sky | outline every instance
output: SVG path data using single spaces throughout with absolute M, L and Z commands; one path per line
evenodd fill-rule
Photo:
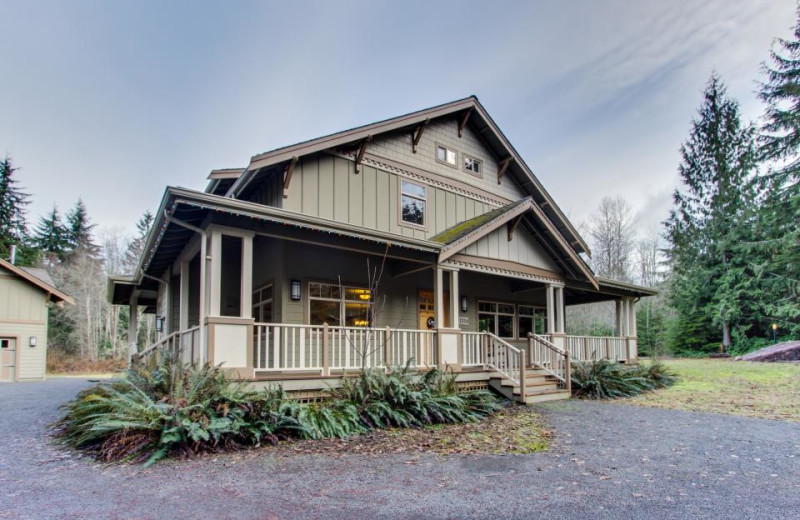
M 716 0 L 688 1 L 611 0 L 453 2 L 443 1 L 206 2 L 198 1 L 0 1 L 0 66 L 0 154 L 8 154 L 19 169 L 18 180 L 31 196 L 28 218 L 33 225 L 55 205 L 64 213 L 81 197 L 98 227 L 133 233 L 135 222 L 145 210 L 156 210 L 167 185 L 204 189 L 210 169 L 245 166 L 252 155 L 268 150 L 475 94 L 563 210 L 577 226 L 587 219 L 603 196 L 623 196 L 637 210 L 639 233 L 652 236 L 666 217 L 678 179 L 679 149 L 688 134 L 712 70 L 719 73 L 747 120 L 757 121 L 764 109 L 754 94 L 762 77 L 760 67 L 776 37 L 789 37 L 796 20 L 794 0 Z

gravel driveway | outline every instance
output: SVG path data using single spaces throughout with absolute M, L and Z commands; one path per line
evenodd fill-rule
M 537 407 L 555 429 L 555 446 L 547 453 L 519 456 L 329 456 L 276 457 L 255 451 L 182 462 L 167 461 L 147 470 L 128 466 L 102 466 L 51 446 L 46 425 L 57 416 L 57 407 L 88 382 L 80 379 L 52 379 L 42 383 L 0 384 L 0 519 L 79 518 L 171 519 L 176 518 L 294 519 L 333 518 L 494 518 L 576 518 L 641 519 L 664 518 L 800 518 L 800 424 L 581 401 L 556 402 Z

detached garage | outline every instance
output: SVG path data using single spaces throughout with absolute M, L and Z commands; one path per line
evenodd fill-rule
M 47 334 L 49 307 L 52 303 L 61 306 L 64 302 L 75 304 L 71 298 L 54 287 L 51 279 L 44 270 L 18 267 L 0 258 L 0 381 L 40 380 L 45 378 L 47 345 Z

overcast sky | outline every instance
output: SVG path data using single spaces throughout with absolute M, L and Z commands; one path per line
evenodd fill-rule
M 8 153 L 20 170 L 18 178 L 32 196 L 28 220 L 33 224 L 55 204 L 64 212 L 81 196 L 97 225 L 129 229 L 146 209 L 156 209 L 166 185 L 203 189 L 210 169 L 243 166 L 259 152 L 475 94 L 575 224 L 585 219 L 603 195 L 623 195 L 639 211 L 641 231 L 655 230 L 667 214 L 677 177 L 680 143 L 685 139 L 712 69 L 719 72 L 748 119 L 758 119 L 763 109 L 753 94 L 773 38 L 788 37 L 795 22 L 794 0 L 451 2 L 162 2 L 0 1 L 0 66 L 0 153 Z

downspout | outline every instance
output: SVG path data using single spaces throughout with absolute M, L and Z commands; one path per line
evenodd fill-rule
M 194 232 L 200 235 L 201 242 L 200 253 L 201 265 L 200 290 L 201 300 L 199 306 L 199 335 L 201 348 L 200 349 L 200 365 L 205 364 L 206 360 L 206 329 L 205 325 L 206 317 L 206 303 L 207 297 L 206 292 L 207 262 L 207 240 L 208 236 L 205 230 L 172 217 L 165 208 L 164 213 L 165 220 L 167 224 L 172 223 L 179 226 Z

